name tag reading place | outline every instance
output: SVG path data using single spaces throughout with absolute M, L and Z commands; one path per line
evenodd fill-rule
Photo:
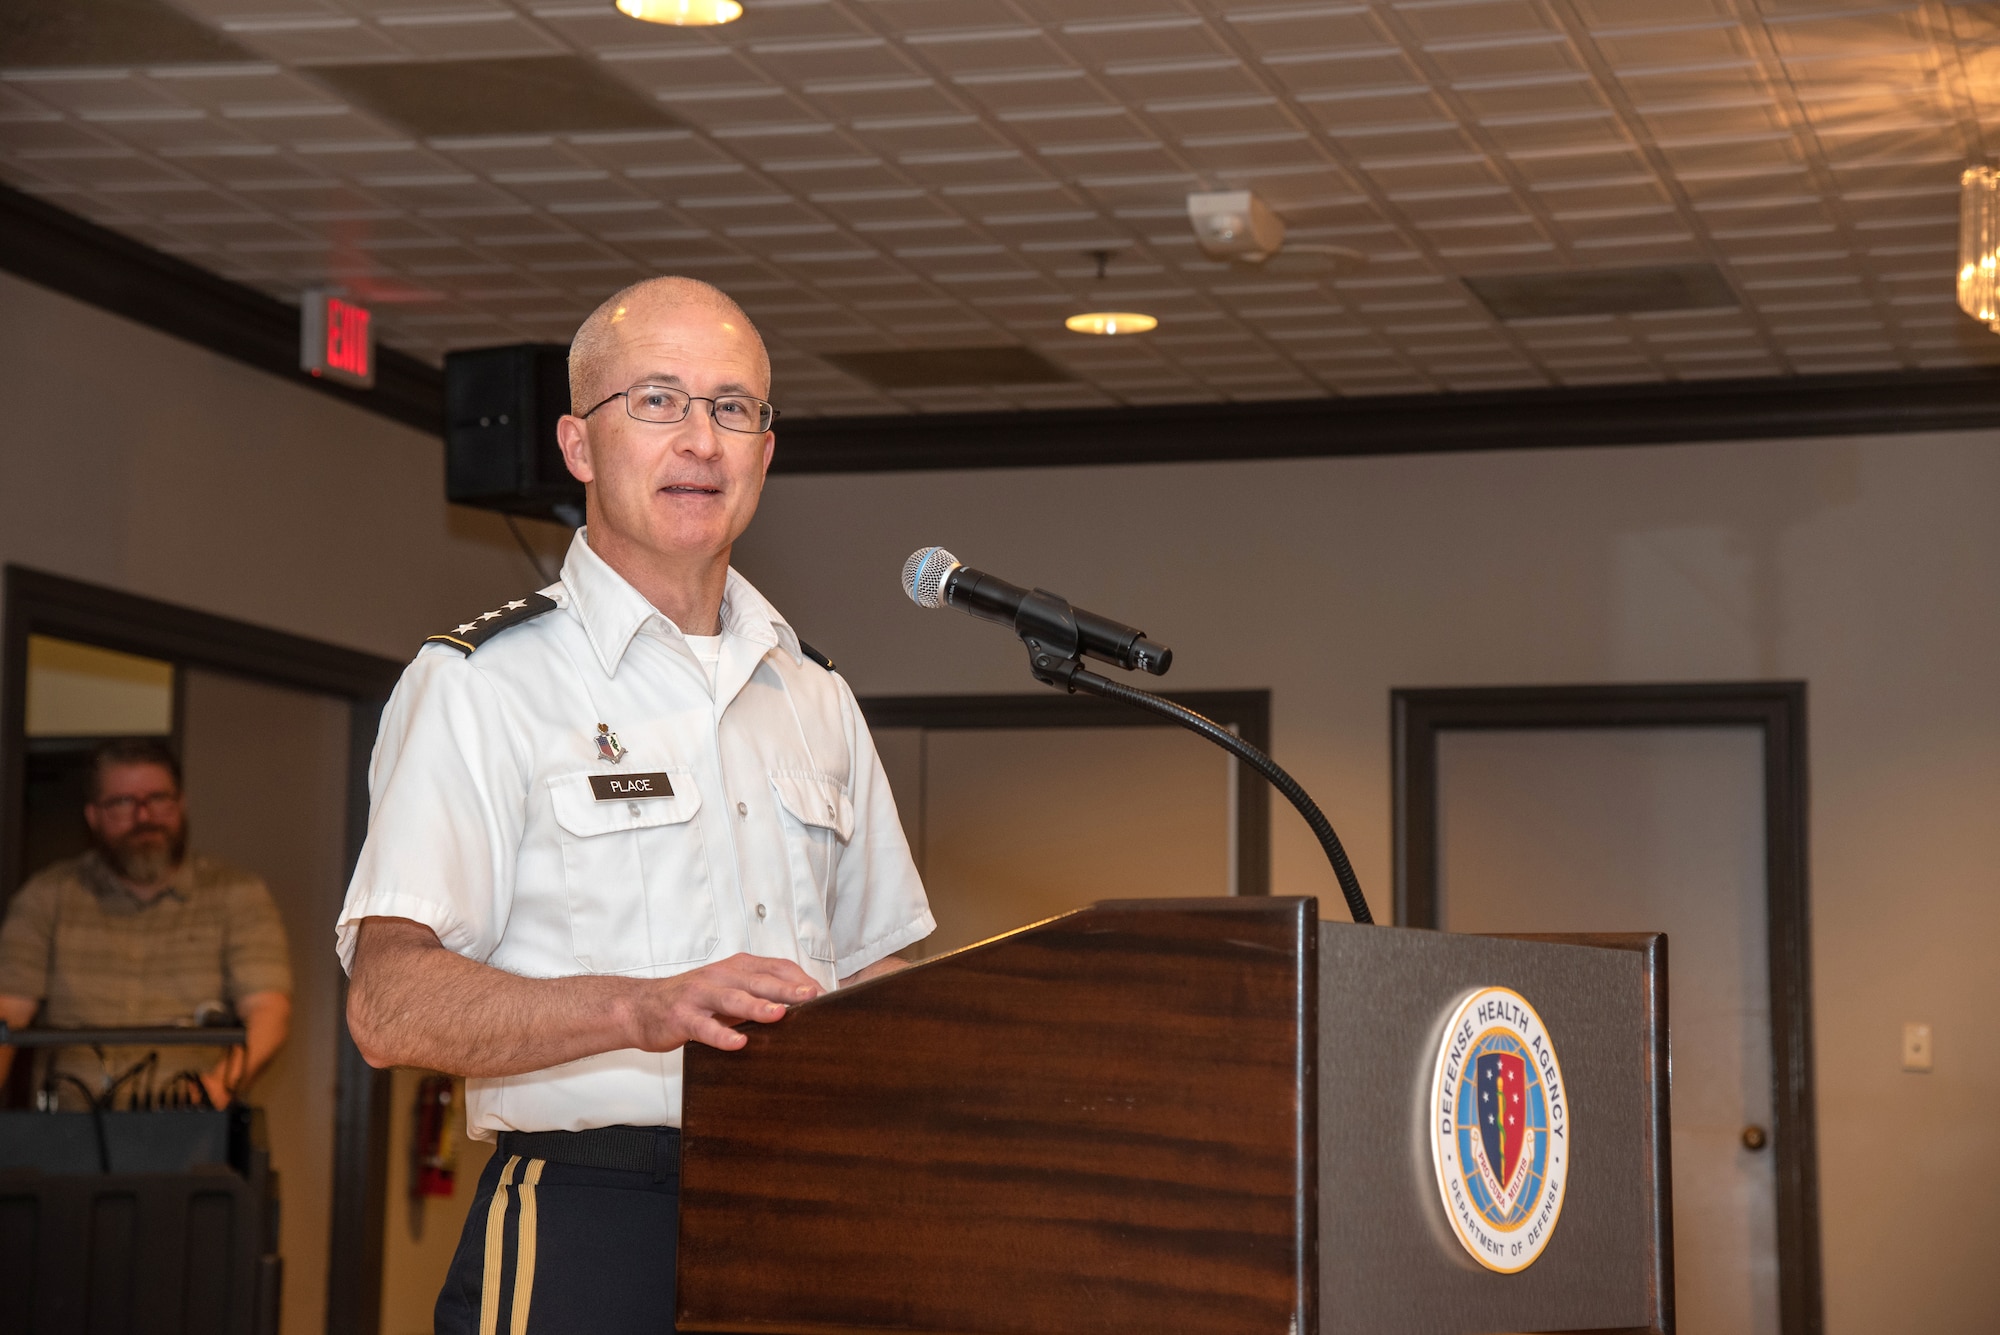
M 634 773 L 611 775 L 590 775 L 589 780 L 596 801 L 632 800 L 674 797 L 667 773 Z

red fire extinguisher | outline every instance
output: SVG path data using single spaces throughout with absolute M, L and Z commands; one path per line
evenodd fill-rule
M 453 1132 L 451 1113 L 456 1094 L 454 1079 L 445 1075 L 429 1075 L 420 1082 L 414 1109 L 415 1120 L 412 1147 L 411 1196 L 416 1197 L 448 1197 L 453 1194 L 456 1157 L 456 1138 Z

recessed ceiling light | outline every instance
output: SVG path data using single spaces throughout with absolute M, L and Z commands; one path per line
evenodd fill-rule
M 1088 312 L 1067 317 L 1065 326 L 1073 332 L 1108 336 L 1148 332 L 1157 327 L 1159 321 L 1151 315 L 1132 312 Z
M 615 7 L 624 14 L 643 21 L 676 26 L 711 26 L 729 23 L 739 18 L 743 12 L 742 5 L 735 0 L 615 0 Z

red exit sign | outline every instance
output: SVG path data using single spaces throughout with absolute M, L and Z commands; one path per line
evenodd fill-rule
M 320 291 L 309 291 L 303 294 L 301 308 L 301 368 L 314 375 L 361 388 L 372 387 L 376 375 L 371 312 L 349 300 Z

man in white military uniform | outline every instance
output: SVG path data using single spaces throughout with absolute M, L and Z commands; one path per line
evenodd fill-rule
M 371 827 L 337 927 L 353 1038 L 371 1064 L 422 1066 L 467 1076 L 470 1134 L 498 1140 L 436 1310 L 439 1333 L 672 1331 L 682 1044 L 742 1047 L 735 1023 L 779 1021 L 790 1005 L 899 966 L 893 955 L 934 928 L 877 756 L 850 689 L 727 562 L 753 515 L 774 447 L 768 356 L 743 311 L 708 284 L 666 277 L 614 295 L 581 327 L 569 355 L 573 411 L 558 427 L 566 462 L 587 489 L 587 525 L 572 542 L 559 583 L 434 636 L 404 674 L 385 712 L 371 768 Z

